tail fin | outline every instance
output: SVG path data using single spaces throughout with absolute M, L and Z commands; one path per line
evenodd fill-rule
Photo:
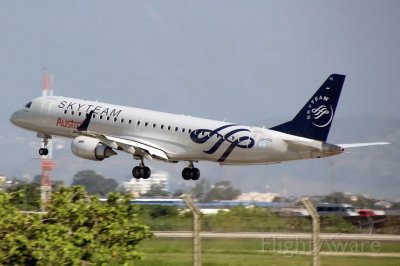
M 329 132 L 334 116 L 336 108 L 345 79 L 345 75 L 335 74 L 331 74 L 328 78 L 294 118 L 290 121 L 271 128 L 273 130 L 298 136 L 326 142 Z

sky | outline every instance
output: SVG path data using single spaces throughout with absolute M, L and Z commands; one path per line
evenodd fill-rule
M 44 68 L 55 77 L 55 94 L 220 120 L 225 120 L 250 125 L 271 127 L 291 119 L 331 73 L 346 74 L 346 80 L 328 141 L 335 143 L 374 141 L 391 141 L 391 146 L 367 148 L 325 160 L 302 161 L 269 166 L 223 167 L 210 163 L 198 163 L 204 177 L 211 181 L 230 180 L 244 191 L 269 191 L 287 195 L 319 195 L 337 190 L 400 201 L 399 153 L 400 121 L 398 100 L 400 96 L 397 79 L 400 73 L 400 1 L 201 1 L 118 1 L 90 0 L 85 1 L 0 1 L 0 89 L 3 101 L 0 107 L 0 147 L 3 151 L 0 162 L 0 172 L 8 176 L 34 176 L 40 172 L 37 150 L 40 141 L 35 134 L 15 127 L 9 121 L 10 114 L 41 93 L 41 77 Z M 129 179 L 131 168 L 137 164 L 128 154 L 122 154 L 102 162 L 90 162 L 74 157 L 69 150 L 70 140 L 57 138 L 58 148 L 54 156 L 58 163 L 53 178 L 70 182 L 77 171 L 89 168 L 120 181 Z M 148 162 L 153 171 L 166 171 L 171 175 L 171 188 L 192 186 L 194 182 L 184 182 L 179 175 L 185 164 L 172 165 L 159 162 Z

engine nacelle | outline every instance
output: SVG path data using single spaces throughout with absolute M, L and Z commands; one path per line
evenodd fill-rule
M 113 149 L 102 143 L 98 139 L 85 136 L 78 136 L 72 141 L 71 146 L 71 150 L 73 154 L 81 158 L 93 160 L 100 161 L 104 159 L 117 154 Z

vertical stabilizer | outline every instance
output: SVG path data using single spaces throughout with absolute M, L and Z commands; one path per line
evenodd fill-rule
M 333 120 L 337 105 L 345 79 L 345 75 L 335 74 L 331 74 L 327 79 L 295 117 L 290 121 L 271 128 L 273 130 L 298 136 L 326 142 L 331 125 Z

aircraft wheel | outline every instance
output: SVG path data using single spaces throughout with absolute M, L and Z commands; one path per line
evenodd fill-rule
M 194 180 L 198 180 L 200 176 L 200 170 L 198 168 L 194 168 L 190 170 L 192 170 L 192 178 L 190 179 Z
M 44 156 L 48 154 L 48 149 L 46 148 L 40 148 L 39 151 L 39 155 Z
M 182 174 L 182 178 L 185 180 L 190 180 L 191 178 L 190 176 L 191 170 L 192 169 L 187 167 L 183 169 Z
M 200 170 L 197 168 L 193 168 L 188 167 L 184 168 L 182 172 L 182 176 L 184 180 L 198 180 L 200 176 Z
M 133 168 L 132 173 L 133 177 L 137 179 L 140 179 L 141 177 L 141 167 L 137 166 Z
M 137 179 L 142 179 L 140 178 L 147 179 L 151 176 L 151 169 L 148 167 L 137 166 L 133 168 L 132 173 L 133 177 Z
M 148 167 L 143 167 L 143 174 L 142 178 L 144 179 L 148 179 L 151 175 L 151 169 Z

